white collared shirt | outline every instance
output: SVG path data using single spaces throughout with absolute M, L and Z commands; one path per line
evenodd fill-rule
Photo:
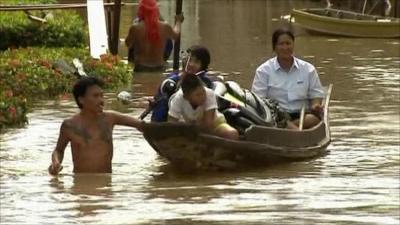
M 216 120 L 224 116 L 217 111 L 218 107 L 216 97 L 214 91 L 208 88 L 204 87 L 206 91 L 206 100 L 204 104 L 199 106 L 194 109 L 193 108 L 189 101 L 185 99 L 181 88 L 170 98 L 169 105 L 169 110 L 168 114 L 173 117 L 177 119 L 182 119 L 186 122 L 191 123 L 195 123 L 202 119 L 205 112 L 209 110 L 215 109 L 215 120 Z
M 325 98 L 325 93 L 315 67 L 311 64 L 298 58 L 294 57 L 294 63 L 287 73 L 280 65 L 276 57 L 275 57 L 268 60 L 257 68 L 254 80 L 252 86 L 252 91 L 260 97 L 274 99 L 278 101 L 281 108 L 290 113 L 297 112 L 301 110 L 303 104 L 306 104 L 306 110 L 310 109 L 309 100 L 317 98 Z

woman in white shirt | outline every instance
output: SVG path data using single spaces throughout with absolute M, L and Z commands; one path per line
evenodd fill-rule
M 252 91 L 260 97 L 274 99 L 278 101 L 281 108 L 289 114 L 293 123 L 288 123 L 288 128 L 296 128 L 299 124 L 300 111 L 304 104 L 306 111 L 303 127 L 306 129 L 310 128 L 319 123 L 322 111 L 321 102 L 325 95 L 324 91 L 317 72 L 314 66 L 307 62 L 297 58 L 293 54 L 295 37 L 291 31 L 282 29 L 278 29 L 274 33 L 272 37 L 273 50 L 277 55 L 259 66 L 256 72 L 252 87 Z

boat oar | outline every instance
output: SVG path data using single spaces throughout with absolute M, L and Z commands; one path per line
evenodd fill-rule
M 152 111 L 159 102 L 161 99 L 161 98 L 155 101 L 148 100 L 148 107 L 140 114 L 139 119 L 142 120 Z
M 180 44 L 180 32 L 179 35 L 177 39 L 175 41 L 174 45 L 173 64 L 173 68 L 174 70 L 178 70 L 179 68 L 179 62 Z M 177 0 L 176 3 L 176 15 L 180 15 L 182 12 L 182 6 L 183 0 Z
M 304 119 L 305 115 L 305 105 L 304 103 L 301 109 L 300 115 L 299 128 L 300 131 L 303 130 Z

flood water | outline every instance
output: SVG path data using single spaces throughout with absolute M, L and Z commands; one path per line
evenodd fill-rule
M 314 64 L 318 69 L 323 85 L 334 84 L 330 113 L 332 138 L 329 155 L 310 161 L 271 166 L 247 171 L 191 174 L 177 172 L 156 154 L 137 131 L 129 128 L 116 127 L 114 131 L 114 147 L 113 174 L 73 174 L 69 146 L 66 151 L 61 175 L 56 178 L 48 175 L 47 168 L 50 162 L 50 154 L 55 146 L 60 122 L 78 111 L 72 100 L 38 102 L 29 116 L 30 123 L 22 128 L 13 128 L 0 135 L 0 224 L 232 224 L 389 224 L 398 225 L 400 221 L 400 68 L 400 39 L 364 39 L 321 36 L 311 36 L 301 30 L 297 30 L 295 54 Z M 281 15 L 288 14 L 292 7 L 318 6 L 319 2 L 307 1 L 209 0 L 184 0 L 184 10 L 186 17 L 183 27 L 182 44 L 184 48 L 199 43 L 208 46 L 212 54 L 212 70 L 236 81 L 248 88 L 252 81 L 256 67 L 272 55 L 270 40 L 272 31 L 283 24 L 279 19 Z M 151 96 L 163 75 L 142 75 L 134 75 L 132 89 L 136 97 Z M 107 98 L 107 108 L 136 116 L 143 111 L 141 104 L 124 106 L 115 101 L 115 93 L 108 93 Z M 134 8 L 124 8 L 121 36 L 125 36 L 129 25 L 134 15 Z M 163 16 L 171 22 L 175 1 L 160 1 Z

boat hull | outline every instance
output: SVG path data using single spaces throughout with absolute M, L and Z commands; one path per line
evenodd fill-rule
M 185 124 L 169 123 L 152 123 L 145 125 L 144 131 L 146 139 L 155 150 L 163 157 L 164 157 L 174 165 L 180 167 L 196 169 L 233 169 L 247 167 L 261 166 L 284 162 L 297 161 L 316 157 L 327 153 L 327 147 L 330 142 L 330 138 L 320 145 L 299 147 L 291 146 L 287 146 L 283 147 L 243 140 L 244 141 L 237 141 L 229 140 L 199 132 L 195 126 L 189 126 Z M 164 135 L 154 135 L 157 131 L 168 130 Z M 282 140 L 286 138 L 281 136 Z
M 400 37 L 400 20 L 396 18 L 388 18 L 386 19 L 349 12 L 330 9 L 315 9 L 301 10 L 293 9 L 291 15 L 292 19 L 290 20 L 295 22 L 295 24 L 307 30 L 331 35 L 335 35 L 353 37 L 378 38 L 393 38 Z M 348 15 L 343 18 L 335 17 L 337 15 Z M 330 16 L 324 15 L 322 12 L 330 13 Z M 336 15 L 332 16 L 332 14 Z
M 143 135 L 148 142 L 159 155 L 165 158 L 175 166 L 179 167 L 204 170 L 225 169 L 231 170 L 246 167 L 263 166 L 278 163 L 304 160 L 320 156 L 326 154 L 331 140 L 330 136 L 329 121 L 329 102 L 332 85 L 328 90 L 324 105 L 324 116 L 320 123 L 312 129 L 304 130 L 293 130 L 261 126 L 253 126 L 247 129 L 241 140 L 231 140 L 208 134 L 201 132 L 197 126 L 183 123 L 145 123 L 143 129 Z

